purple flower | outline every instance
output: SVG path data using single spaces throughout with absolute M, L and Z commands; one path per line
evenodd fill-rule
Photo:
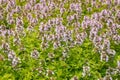
M 3 42 L 2 45 L 2 49 L 5 49 L 3 50 L 8 51 L 10 48 L 9 44 L 5 42 Z
M 60 8 L 60 13 L 61 15 L 67 10 L 65 8 Z
M 21 6 L 16 6 L 16 10 L 15 10 L 18 14 L 21 10 Z
M 21 18 L 20 17 L 16 19 L 16 26 L 22 26 L 23 24 L 23 22 Z
M 54 72 L 52 70 L 48 69 L 46 75 L 46 76 L 50 76 L 54 75 Z
M 13 60 L 15 56 L 15 54 L 13 50 L 9 50 L 8 55 L 8 60 Z
M 117 66 L 120 70 L 120 60 L 118 60 L 117 62 Z
M 70 9 L 72 12 L 75 8 L 75 4 L 73 3 L 71 4 L 70 5 Z
M 60 46 L 60 42 L 58 41 L 54 42 L 53 45 L 54 49 L 56 49 Z
M 107 5 L 111 5 L 112 1 L 113 0 L 106 0 L 106 3 Z
M 28 3 L 24 6 L 25 10 L 30 11 L 28 10 L 32 10 L 33 7 L 32 6 L 30 3 Z
M 31 53 L 31 57 L 35 59 L 37 59 L 39 56 L 39 52 L 38 51 L 34 49 Z
M 17 37 L 15 37 L 13 41 L 15 45 L 20 45 L 21 43 L 20 39 L 17 35 Z
M 112 75 L 107 74 L 103 79 L 104 80 L 113 80 L 111 76 Z
M 83 66 L 83 74 L 82 72 L 83 77 L 88 76 L 86 75 L 90 76 L 90 67 L 88 66 Z
M 73 78 L 69 80 L 78 80 L 78 78 L 79 77 L 76 76 L 72 77 Z
M 114 5 L 119 5 L 120 4 L 120 0 L 114 0 Z
M 100 56 L 101 61 L 105 61 L 108 62 L 109 58 L 107 54 L 103 51 L 101 54 L 101 58 Z
M 48 53 L 48 57 L 51 59 L 55 57 L 56 56 L 52 53 Z
M 21 58 L 15 57 L 14 57 L 12 61 L 12 66 L 14 67 L 19 63 L 20 59 Z
M 30 22 L 32 19 L 33 18 L 31 13 L 29 13 L 27 14 L 27 18 Z
M 111 49 L 107 49 L 107 53 L 112 56 L 114 56 L 116 53 L 116 51 Z

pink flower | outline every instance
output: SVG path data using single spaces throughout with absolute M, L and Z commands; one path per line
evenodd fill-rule
M 102 16 L 106 16 L 108 13 L 109 12 L 105 9 L 101 11 Z
M 35 24 L 39 21 L 38 20 L 37 18 L 32 18 L 31 23 L 32 24 L 34 25 Z
M 16 6 L 16 10 L 15 10 L 18 14 L 21 10 L 21 6 Z
M 48 5 L 48 6 L 50 10 L 54 10 L 55 8 L 55 3 L 54 2 L 50 2 Z
M 27 18 L 30 22 L 32 19 L 33 18 L 31 13 L 29 13 L 27 14 Z
M 31 10 L 32 10 L 32 5 L 29 3 L 28 2 L 25 6 L 25 10 L 28 10 L 26 11 Z
M 7 23 L 11 24 L 14 24 L 15 22 L 15 20 L 13 19 L 8 20 L 9 22 Z
M 109 27 L 113 24 L 113 20 L 112 19 L 108 19 L 107 22 L 107 26 Z
M 40 0 L 41 3 L 44 3 L 46 1 L 44 0 Z
M 36 0 L 29 0 L 30 4 L 34 5 L 36 2 Z
M 112 1 L 110 0 L 106 0 L 106 3 L 107 5 L 111 5 Z
M 114 0 L 114 5 L 119 5 L 120 4 L 120 0 Z
M 92 3 L 92 7 L 96 6 L 96 0 L 92 0 L 91 5 Z
M 72 14 L 71 16 L 67 16 L 67 19 L 70 24 L 71 22 L 74 18 L 74 16 Z
M 67 10 L 65 8 L 60 8 L 60 13 L 61 15 Z
M 80 14 L 82 11 L 80 4 L 76 4 L 75 7 L 76 12 Z
M 16 4 L 15 0 L 9 0 L 8 3 L 9 6 L 15 8 Z
M 72 12 L 75 8 L 75 4 L 73 3 L 71 4 L 70 5 L 70 9 Z

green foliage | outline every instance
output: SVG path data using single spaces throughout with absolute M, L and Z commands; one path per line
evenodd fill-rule
M 0 59 L 0 80 L 51 80 L 52 77 L 56 79 L 57 80 L 70 80 L 73 76 L 77 76 L 79 79 L 80 80 L 97 80 L 97 79 L 105 76 L 106 75 L 106 71 L 109 67 L 116 68 L 117 64 L 117 61 L 120 60 L 120 44 L 115 44 L 111 39 L 111 45 L 110 47 L 116 51 L 116 55 L 112 58 L 109 61 L 109 62 L 100 61 L 100 55 L 96 50 L 93 45 L 93 44 L 89 39 L 88 37 L 87 37 L 82 45 L 75 45 L 75 46 L 70 48 L 66 43 L 67 42 L 60 42 L 65 45 L 63 46 L 58 47 L 60 48 L 54 49 L 53 48 L 52 42 L 49 42 L 50 46 L 49 44 L 48 48 L 44 49 L 41 48 L 41 44 L 42 40 L 37 38 L 39 33 L 38 31 L 39 27 L 39 23 L 36 25 L 35 26 L 35 31 L 31 32 L 30 32 L 26 30 L 30 24 L 26 17 L 24 17 L 23 20 L 24 26 L 22 26 L 26 29 L 23 31 L 27 34 L 26 35 L 25 37 L 21 36 L 20 38 L 23 45 L 25 49 L 23 50 L 19 49 L 22 48 L 18 45 L 14 45 L 13 40 L 15 38 L 11 37 L 7 40 L 10 44 L 10 48 L 15 51 L 16 55 L 20 57 L 21 61 L 17 66 L 13 67 L 10 60 L 9 62 L 7 59 L 9 57 L 4 53 L 3 49 L 0 48 L 0 54 L 2 54 L 4 56 L 5 60 L 1 61 Z M 92 6 L 92 11 L 90 12 L 87 11 L 87 7 L 91 7 L 91 6 L 92 5 L 83 3 L 81 6 L 82 8 L 81 18 L 80 19 L 80 24 L 83 20 L 84 16 L 92 16 L 90 15 L 96 12 L 99 12 L 106 8 L 106 5 L 101 6 L 99 9 Z M 73 12 L 69 13 L 69 11 L 65 11 L 62 16 L 63 20 L 62 24 L 66 26 L 70 29 L 74 29 L 74 26 L 71 25 L 67 26 L 68 21 L 67 21 L 66 17 L 75 13 Z M 50 19 L 58 17 L 60 14 L 59 8 L 58 10 L 57 8 L 52 12 L 54 13 L 50 16 L 44 19 L 39 19 L 39 22 L 47 22 Z M 83 66 L 85 65 L 89 65 L 90 67 L 90 76 L 86 76 L 84 78 L 82 74 L 83 70 Z M 6 26 L 6 29 L 11 29 L 16 27 L 14 26 L 16 25 L 12 24 L 11 25 L 7 23 L 7 20 L 2 20 L 4 21 L 0 21 L 0 25 L 2 24 Z M 35 59 L 31 58 L 31 52 L 35 49 L 39 52 L 39 56 L 40 55 L 38 59 Z M 67 48 L 69 48 L 69 51 L 67 52 L 68 56 L 65 61 L 62 58 L 62 52 Z M 19 0 L 16 0 L 16 4 L 22 6 L 24 6 L 25 5 L 27 1 L 26 0 L 22 0 L 22 2 L 19 2 Z M 48 68 L 54 72 L 54 74 L 46 76 Z M 117 74 L 112 76 L 114 80 L 117 78 L 120 79 L 120 75 Z M 54 58 L 49 58 L 48 53 L 52 53 L 55 54 Z M 102 29 L 98 32 L 101 33 L 106 31 L 106 26 L 105 24 L 104 26 L 105 28 Z M 70 4 L 68 3 L 63 6 L 67 9 L 69 8 Z M 36 69 L 38 68 L 42 68 L 42 72 L 41 73 Z M 3 40 L 0 35 L 0 45 L 2 44 L 2 40 Z M 21 16 L 18 14 L 14 14 L 14 17 Z M 37 2 L 38 4 L 39 0 L 37 0 L 36 4 Z M 81 33 L 84 30 L 80 30 Z M 118 30 L 118 33 L 120 33 L 120 30 Z M 54 33 L 54 29 L 53 32 L 49 32 L 52 33 Z M 75 33 L 73 36 L 73 38 L 75 34 L 76 35 Z M 33 15 L 34 17 L 36 16 L 34 15 Z M 89 33 L 89 28 L 88 31 Z

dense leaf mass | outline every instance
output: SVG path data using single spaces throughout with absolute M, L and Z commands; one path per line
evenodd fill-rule
M 120 0 L 0 0 L 0 80 L 120 80 Z

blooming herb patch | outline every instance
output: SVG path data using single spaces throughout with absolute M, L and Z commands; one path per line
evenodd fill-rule
M 120 80 L 120 0 L 0 0 L 0 80 Z

